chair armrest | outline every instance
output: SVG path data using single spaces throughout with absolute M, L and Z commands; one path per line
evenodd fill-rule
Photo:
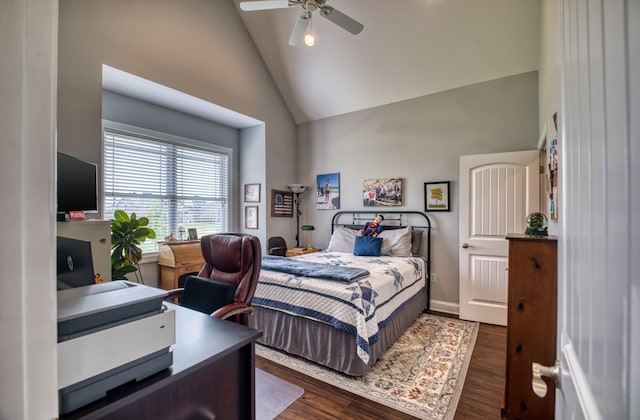
M 184 292 L 184 288 L 175 288 L 177 289 L 172 289 L 167 291 L 167 296 L 162 300 L 169 301 L 170 301 L 174 303 L 178 303 Z
M 254 313 L 254 308 L 247 306 L 242 303 L 232 303 L 226 305 L 212 313 L 211 316 L 216 318 L 223 319 L 227 319 L 232 316 L 242 314 L 244 313 L 250 315 Z

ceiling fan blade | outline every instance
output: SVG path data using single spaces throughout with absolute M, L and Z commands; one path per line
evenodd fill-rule
M 311 16 L 309 12 L 304 11 L 300 16 L 296 23 L 292 33 L 289 41 L 289 45 L 294 46 L 298 45 L 302 42 L 303 38 L 311 19 Z
M 263 0 L 261 1 L 248 1 L 240 2 L 239 6 L 241 10 L 246 11 L 266 10 L 273 9 L 285 8 L 290 7 L 289 0 Z
M 363 30 L 364 26 L 359 22 L 355 20 L 336 9 L 332 7 L 328 6 L 323 6 L 320 10 L 321 15 L 354 35 L 359 33 Z

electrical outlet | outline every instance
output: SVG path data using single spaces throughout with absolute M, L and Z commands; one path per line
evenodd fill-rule
M 436 283 L 438 282 L 437 278 L 437 274 L 435 273 L 431 273 L 431 281 L 432 283 Z

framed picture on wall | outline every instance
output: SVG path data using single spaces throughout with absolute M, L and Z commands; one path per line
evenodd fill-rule
M 260 184 L 244 184 L 244 202 L 260 202 L 261 197 L 260 196 L 261 188 Z
M 258 224 L 258 206 L 245 206 L 245 229 L 258 229 L 259 225 Z
M 425 211 L 450 211 L 450 198 L 449 191 L 450 181 L 442 181 L 440 182 L 424 183 L 425 205 Z
M 321 210 L 329 210 L 340 209 L 340 173 L 331 173 L 329 174 L 321 174 L 316 176 L 316 185 L 317 189 L 316 200 L 316 209 Z
M 402 178 L 384 178 L 382 179 L 367 179 L 363 181 L 363 206 L 402 206 Z
M 293 217 L 293 193 L 289 191 L 279 190 L 272 190 L 271 205 L 271 217 Z

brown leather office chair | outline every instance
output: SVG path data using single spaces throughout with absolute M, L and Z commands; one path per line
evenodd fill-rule
M 267 245 L 268 255 L 286 256 L 287 248 L 286 242 L 283 237 L 278 236 L 276 237 L 270 237 L 268 240 Z
M 261 267 L 262 252 L 260 243 L 257 237 L 251 235 L 232 233 L 204 235 L 201 239 L 201 249 L 205 264 L 197 276 L 190 276 L 186 279 L 184 288 L 174 289 L 168 292 L 167 300 L 179 297 L 179 305 L 209 314 L 213 317 L 232 320 L 243 325 L 248 325 L 248 315 L 252 313 L 251 303 L 256 289 Z

